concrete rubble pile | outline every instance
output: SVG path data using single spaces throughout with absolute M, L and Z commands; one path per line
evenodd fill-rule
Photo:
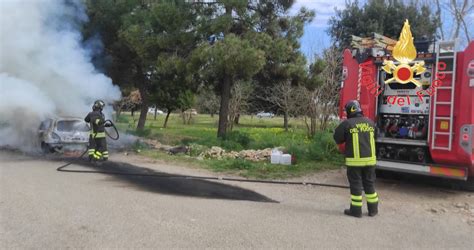
M 233 151 L 226 152 L 225 150 L 219 147 L 215 146 L 208 150 L 200 154 L 200 157 L 205 158 L 219 159 L 226 158 L 237 159 L 235 158 L 243 159 L 251 161 L 264 161 L 269 159 L 271 154 L 271 149 L 269 148 L 261 150 L 244 150 L 239 152 Z
M 199 154 L 198 158 L 203 159 L 221 159 L 225 158 L 236 159 L 243 159 L 256 162 L 261 161 L 265 161 L 269 160 L 272 153 L 272 149 L 268 148 L 260 150 L 244 150 L 239 152 L 235 151 L 227 151 L 220 147 L 216 146 L 212 146 L 211 148 Z M 150 148 L 161 150 L 167 152 L 169 152 L 176 148 L 172 146 L 162 144 L 156 140 L 150 139 L 140 139 L 140 143 L 142 143 L 146 145 Z

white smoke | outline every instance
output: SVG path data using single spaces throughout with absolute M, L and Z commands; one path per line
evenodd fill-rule
M 79 30 L 81 22 L 88 21 L 81 0 L 0 0 L 0 146 L 8 146 L 23 149 L 31 149 L 37 141 L 36 133 L 41 121 L 47 117 L 59 115 L 68 116 L 84 117 L 90 111 L 93 100 L 102 99 L 108 104 L 120 98 L 120 89 L 113 85 L 110 79 L 96 70 L 91 62 L 91 52 L 86 50 L 81 44 L 82 38 Z

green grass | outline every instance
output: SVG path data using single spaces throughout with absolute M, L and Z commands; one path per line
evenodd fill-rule
M 221 160 L 209 159 L 198 161 L 191 157 L 182 155 L 171 156 L 164 153 L 144 148 L 141 150 L 142 154 L 154 158 L 162 159 L 169 162 L 181 162 L 198 167 L 203 167 L 219 172 L 226 172 L 254 178 L 283 178 L 301 175 L 323 169 L 338 168 L 342 163 L 343 158 L 338 152 L 332 138 L 332 133 L 328 131 L 318 132 L 313 139 L 306 136 L 304 121 L 295 119 L 290 119 L 290 129 L 287 133 L 283 128 L 283 118 L 279 117 L 261 119 L 249 116 L 242 116 L 239 125 L 235 125 L 233 131 L 227 135 L 225 139 L 220 139 L 216 137 L 218 116 L 198 115 L 194 117 L 191 125 L 184 125 L 179 114 L 171 114 L 167 128 L 162 128 L 165 116 L 160 114 L 155 121 L 152 115 L 148 115 L 145 130 L 137 134 L 135 129 L 138 118 L 138 113 L 134 118 L 125 113 L 118 119 L 117 124 L 120 130 L 143 137 L 152 138 L 168 145 L 190 145 L 192 149 L 191 155 L 196 156 L 205 149 L 214 146 L 219 146 L 227 150 L 239 151 L 245 149 L 259 149 L 279 147 L 283 147 L 297 159 L 297 164 L 289 166 L 273 165 L 267 162 L 252 162 L 240 159 L 225 159 Z

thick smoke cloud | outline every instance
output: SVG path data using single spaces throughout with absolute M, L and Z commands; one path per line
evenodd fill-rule
M 81 23 L 88 21 L 81 0 L 70 0 L 66 1 L 58 0 L 1 0 L 0 5 L 0 146 L 8 146 L 26 150 L 32 150 L 37 142 L 36 132 L 43 118 L 54 116 L 69 116 L 84 117 L 90 109 L 91 105 L 95 99 L 101 99 L 108 103 L 120 98 L 120 91 L 109 78 L 96 70 L 90 60 L 91 52 L 82 47 L 82 38 L 79 30 Z

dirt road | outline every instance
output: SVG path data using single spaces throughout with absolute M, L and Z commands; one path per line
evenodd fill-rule
M 329 248 L 425 248 L 434 249 L 449 248 L 472 249 L 474 242 L 474 193 L 449 190 L 442 188 L 395 181 L 378 180 L 378 191 L 381 199 L 380 216 L 373 218 L 365 216 L 361 219 L 345 217 L 342 212 L 349 202 L 348 190 L 313 186 L 292 186 L 197 180 L 173 179 L 56 172 L 56 168 L 63 162 L 26 156 L 8 151 L 0 151 L 0 248 L 156 248 Z M 102 169 L 144 173 L 157 171 L 180 174 L 213 175 L 204 170 L 170 165 L 136 156 L 113 155 L 111 161 L 121 163 L 105 165 Z M 343 170 L 322 173 L 306 177 L 301 180 L 346 184 Z M 87 166 L 72 165 L 69 169 L 92 169 Z

